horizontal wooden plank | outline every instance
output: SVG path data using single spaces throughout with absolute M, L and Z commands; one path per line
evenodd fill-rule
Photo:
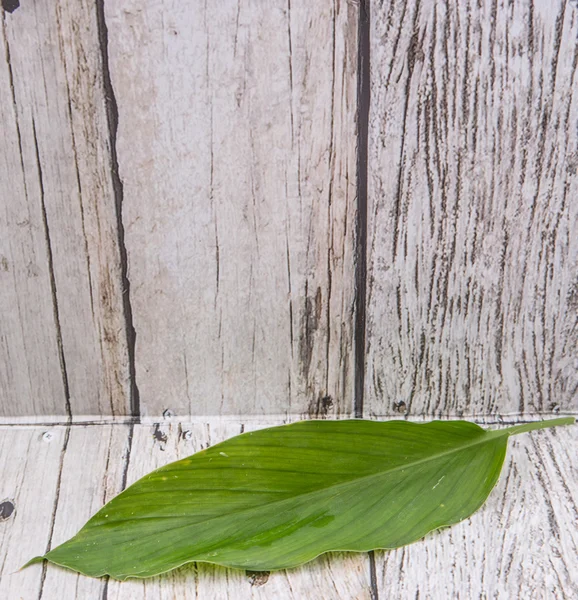
M 20 571 L 16 570 L 32 556 L 70 537 L 107 499 L 149 471 L 241 432 L 242 425 L 222 419 L 207 423 L 159 423 L 155 425 L 115 425 L 38 428 L 0 427 L 0 463 L 3 475 L 0 485 L 0 500 L 10 500 L 16 509 L 5 518 L 0 516 L 0 597 L 28 600 L 103 598 L 122 600 L 145 598 L 282 598 L 373 599 L 367 555 L 339 553 L 324 556 L 299 569 L 274 573 L 248 573 L 202 564 L 192 565 L 156 578 L 123 582 L 90 579 L 53 566 L 36 566 Z M 429 535 L 423 540 L 399 550 L 375 553 L 375 576 L 380 598 L 498 598 L 572 598 L 578 593 L 578 533 L 575 526 L 578 515 L 578 474 L 574 459 L 578 445 L 578 427 L 566 427 L 513 437 L 500 481 L 484 506 L 475 515 L 457 525 Z M 244 430 L 276 424 L 270 420 L 245 426 Z
M 0 321 L 0 416 L 50 415 L 69 416 L 130 414 L 129 369 L 117 208 L 111 171 L 111 157 L 98 26 L 95 3 L 63 0 L 49 3 L 24 3 L 11 13 L 2 11 L 0 75 L 1 105 L 0 184 L 0 301 L 3 317 Z
M 367 362 L 365 405 L 367 415 L 479 415 L 576 411 L 578 406 L 577 329 L 576 325 L 578 268 L 578 177 L 578 78 L 578 9 L 575 2 L 488 1 L 449 3 L 435 0 L 413 3 L 395 0 L 385 3 L 371 3 L 371 105 L 369 143 Z
M 352 411 L 352 373 L 353 247 L 355 220 L 356 2 L 287 0 L 238 2 L 144 3 L 134 1 L 105 3 L 111 81 L 119 111 L 117 150 L 123 189 L 123 209 L 136 340 L 136 374 L 143 416 L 159 415 L 168 409 L 177 416 L 233 414 L 346 414 Z

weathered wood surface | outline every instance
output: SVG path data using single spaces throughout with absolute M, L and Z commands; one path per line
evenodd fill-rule
M 263 426 L 262 414 L 345 415 L 354 410 L 354 381 L 366 383 L 356 400 L 366 415 L 486 415 L 577 411 L 578 185 L 578 9 L 574 1 L 380 2 L 283 0 L 186 4 L 57 0 L 51 3 L 25 2 L 11 13 L 1 9 L 0 86 L 0 418 L 5 421 L 89 419 L 193 417 L 195 424 L 0 427 L 0 598 L 287 598 L 570 598 L 578 595 L 576 427 L 515 438 L 501 482 L 479 514 L 414 546 L 374 556 L 335 554 L 288 573 L 249 574 L 199 564 L 147 582 L 107 583 L 42 565 L 17 571 L 29 557 L 68 538 L 101 504 L 148 470 L 247 428 Z M 357 219 L 356 162 L 363 152 L 356 134 L 359 5 L 371 12 L 371 73 L 367 221 Z M 366 227 L 368 264 L 366 327 L 354 290 Z M 203 414 L 230 416 L 229 420 L 200 423 Z
M 35 599 L 39 596 L 42 566 L 35 566 L 31 572 L 16 572 L 37 550 L 38 544 L 45 548 L 52 526 L 55 493 L 57 489 L 60 470 L 61 451 L 66 434 L 64 427 L 47 431 L 39 429 L 0 428 L 0 506 L 0 580 L 0 597 L 7 599 Z
M 573 459 L 578 445 L 578 428 L 572 426 L 513 438 L 501 480 L 482 509 L 462 523 L 427 536 L 424 540 L 397 551 L 376 552 L 374 588 L 367 554 L 329 554 L 299 569 L 268 574 L 251 574 L 198 563 L 158 578 L 123 582 L 90 579 L 56 567 L 36 565 L 22 571 L 16 570 L 30 557 L 67 539 L 108 499 L 148 471 L 238 433 L 242 425 L 217 421 L 203 424 L 115 425 L 38 428 L 5 427 L 0 429 L 0 464 L 1 468 L 0 499 L 13 501 L 16 510 L 6 519 L 0 518 L 0 598 L 32 600 L 103 598 L 118 600 L 149 598 L 311 598 L 368 600 L 378 598 L 496 598 L 569 599 L 578 595 L 578 536 L 577 525 L 578 469 Z M 263 427 L 274 423 L 265 421 L 250 427 Z
M 369 142 L 367 363 L 365 405 L 367 415 L 410 414 L 470 415 L 577 411 L 578 303 L 578 75 L 578 8 L 575 2 L 492 1 L 447 3 L 435 0 L 416 1 L 371 2 L 371 103 Z
M 227 2 L 193 5 L 61 0 L 52 4 L 28 2 L 2 16 L 0 147 L 0 416 L 6 418 L 144 415 L 273 414 L 344 415 L 354 411 L 354 379 L 364 379 L 364 414 L 471 415 L 576 411 L 578 335 L 576 324 L 578 267 L 578 194 L 577 9 L 575 3 L 492 2 L 447 4 L 439 1 L 371 3 L 371 97 L 369 153 L 367 328 L 355 331 L 355 249 L 366 223 L 356 223 L 356 93 L 359 2 Z M 367 356 L 358 348 L 358 372 L 354 373 L 354 344 L 365 336 Z
M 111 171 L 111 159 L 95 3 L 63 0 L 59 2 L 25 2 L 11 14 L 1 9 L 0 92 L 0 309 L 0 417 L 31 415 L 110 415 L 130 413 L 128 357 L 118 220 Z
M 354 2 L 291 0 L 236 2 L 143 3 L 137 0 L 105 3 L 111 81 L 120 117 L 116 144 L 123 189 L 123 210 L 136 341 L 136 372 L 142 415 L 159 415 L 168 409 L 175 415 L 350 413 L 353 400 L 353 244 L 355 221 L 355 128 L 357 7 Z

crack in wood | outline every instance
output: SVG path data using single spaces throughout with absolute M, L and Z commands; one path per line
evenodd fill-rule
M 104 577 L 104 582 L 103 587 L 101 593 L 100 600 L 108 600 L 108 590 L 109 582 L 110 580 L 108 575 Z
M 360 0 L 358 9 L 357 104 L 357 212 L 355 246 L 355 284 L 354 377 L 354 417 L 359 418 L 364 417 L 364 403 L 366 360 L 366 321 L 367 299 L 367 225 L 368 203 L 368 164 L 369 118 L 371 91 L 370 54 L 370 0 Z M 368 553 L 371 600 L 379 600 L 374 551 Z
M 67 450 L 71 430 L 68 426 L 65 431 L 63 443 L 60 455 L 58 475 L 56 483 L 56 487 L 55 498 L 52 512 L 48 539 L 45 554 L 51 550 L 52 540 L 55 526 L 56 516 L 58 510 L 61 488 L 62 475 L 63 471 L 65 455 Z M 44 592 L 44 585 L 47 573 L 48 563 L 47 561 L 43 561 L 42 566 L 42 570 L 38 598 L 38 600 L 41 600 Z
M 125 455 L 121 481 L 121 486 L 120 491 L 124 491 L 126 489 L 128 477 L 128 472 L 129 468 L 134 436 L 134 423 L 130 423 L 127 441 L 127 450 Z M 100 597 L 100 600 L 108 600 L 108 592 L 110 577 L 105 575 Z M 110 451 L 110 444 L 109 447 L 109 454 L 107 457 L 107 461 L 105 471 L 105 478 L 108 470 Z M 105 487 L 105 496 L 107 491 Z
M 328 187 L 327 222 L 327 253 L 326 264 L 327 286 L 326 313 L 325 376 L 325 390 L 329 389 L 330 358 L 331 338 L 331 305 L 332 283 L 333 276 L 331 267 L 334 250 L 333 245 L 332 209 L 333 195 L 333 182 L 335 171 L 334 148 L 335 95 L 336 67 L 336 22 L 335 6 L 334 10 L 332 28 L 332 72 L 331 95 L 331 107 L 330 111 L 331 117 L 329 138 L 328 161 L 329 182 Z
M 354 416 L 359 418 L 363 417 L 364 407 L 366 326 L 367 266 L 367 220 L 368 198 L 368 155 L 370 92 L 370 7 L 369 0 L 360 0 L 358 17 L 357 100 L 357 213 L 355 244 L 355 305 L 354 392 Z
M 128 275 L 128 260 L 125 239 L 125 230 L 123 220 L 123 210 L 124 192 L 123 183 L 119 174 L 119 166 L 116 147 L 117 143 L 118 125 L 119 118 L 117 102 L 110 74 L 108 50 L 108 31 L 105 18 L 104 7 L 104 0 L 96 0 L 97 29 L 101 55 L 102 75 L 109 134 L 110 164 L 116 211 L 118 242 L 120 256 L 123 293 L 123 303 L 129 363 L 130 385 L 130 403 L 132 416 L 140 417 L 140 395 L 136 380 L 136 361 L 135 354 L 136 338 L 130 294 L 130 281 Z
M 125 462 L 123 469 L 121 484 L 121 490 L 125 490 L 127 483 L 128 471 L 129 467 L 132 449 L 134 433 L 134 423 L 131 423 L 129 429 L 127 445 L 127 450 Z
M 42 217 L 46 247 L 53 312 L 56 332 L 56 338 L 64 392 L 65 404 L 68 420 L 72 419 L 69 384 L 63 345 L 58 298 L 54 268 L 53 253 L 45 201 L 43 173 L 41 163 L 35 122 L 32 118 L 32 128 L 39 185 Z
M 369 561 L 370 581 L 370 596 L 371 600 L 379 600 L 378 584 L 377 579 L 375 557 L 375 552 L 371 550 L 368 554 Z

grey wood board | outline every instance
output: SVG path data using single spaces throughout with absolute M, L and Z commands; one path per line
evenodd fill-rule
M 111 155 L 95 3 L 64 0 L 56 3 L 25 3 L 12 13 L 1 12 L 0 88 L 3 101 L 0 110 L 1 143 L 0 148 L 0 302 L 3 317 L 0 321 L 0 416 L 50 415 L 77 416 L 130 413 L 130 380 L 117 209 L 111 172 Z
M 47 430 L 36 428 L 0 428 L 0 503 L 10 503 L 12 511 L 3 509 L 1 513 L 9 518 L 0 517 L 0 597 L 7 600 L 16 600 L 23 596 L 26 600 L 38 598 L 41 586 L 42 565 L 35 566 L 28 572 L 19 570 L 39 548 L 45 549 L 51 534 L 58 488 L 63 444 L 66 437 L 66 431 L 63 427 Z
M 355 221 L 355 148 L 357 4 L 343 0 L 251 2 L 147 3 L 130 1 L 105 3 L 111 81 L 120 118 L 116 145 L 123 188 L 123 213 L 136 341 L 136 375 L 143 416 L 159 415 L 168 410 L 174 415 L 313 414 L 349 414 L 353 404 L 353 244 Z
M 578 407 L 578 234 L 578 79 L 578 8 L 575 2 L 490 1 L 449 3 L 433 0 L 414 3 L 396 0 L 385 3 L 371 2 L 371 100 L 369 134 L 367 368 L 365 379 L 366 415 L 480 415 L 576 411 Z

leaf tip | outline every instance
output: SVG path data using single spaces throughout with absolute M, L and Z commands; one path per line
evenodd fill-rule
M 576 420 L 574 416 L 570 416 L 547 420 L 531 422 L 512 426 L 504 430 L 506 432 L 510 435 L 515 435 L 552 427 L 570 425 L 574 425 Z
M 36 556 L 23 565 L 19 570 L 20 571 L 32 565 L 36 564 L 41 563 L 45 560 L 46 560 L 45 556 Z

